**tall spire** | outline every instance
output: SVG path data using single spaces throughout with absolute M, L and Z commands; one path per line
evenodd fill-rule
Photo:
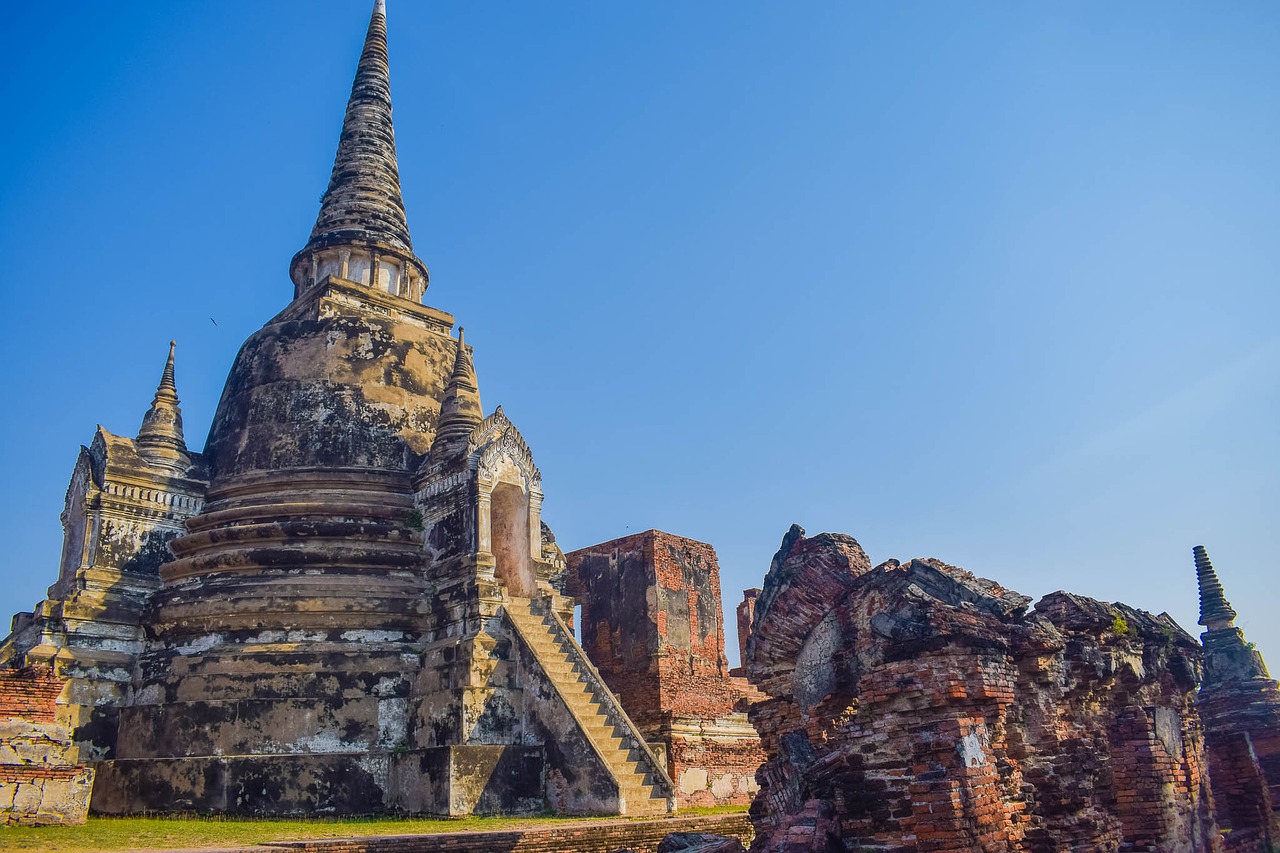
M 1200 596 L 1200 616 L 1198 622 L 1207 629 L 1201 636 L 1205 657 L 1204 678 L 1201 685 L 1201 693 L 1218 691 L 1223 684 L 1269 678 L 1264 659 L 1252 644 L 1246 642 L 1242 631 L 1233 624 L 1237 614 L 1226 599 L 1223 588 L 1203 546 L 1193 548 Z
M 1212 630 L 1231 627 L 1237 614 L 1226 599 L 1224 590 L 1208 557 L 1206 549 L 1200 544 L 1193 548 L 1199 590 L 1200 604 L 1200 616 L 1197 623 Z
M 177 473 L 185 472 L 192 464 L 185 444 L 181 414 L 174 376 L 175 341 L 171 341 L 168 356 L 161 379 L 151 405 L 144 417 L 136 441 L 139 455 L 148 462 L 158 467 L 167 468 Z
M 476 378 L 469 351 L 464 339 L 464 329 L 460 327 L 453 370 L 446 386 L 435 437 L 430 452 L 431 460 L 439 460 L 453 456 L 465 449 L 467 440 L 474 429 L 483 419 L 482 411 Z
M 375 0 L 362 52 L 356 72 L 328 187 L 321 201 L 321 209 L 307 245 L 292 259 L 291 274 L 299 294 L 327 272 L 399 295 L 419 299 L 427 281 L 427 268 L 414 254 L 402 198 L 395 145 L 389 75 L 385 0 Z M 377 260 L 385 265 L 377 275 L 369 275 L 370 265 Z

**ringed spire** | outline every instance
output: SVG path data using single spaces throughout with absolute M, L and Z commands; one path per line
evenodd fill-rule
M 1223 587 L 1217 576 L 1203 544 L 1193 547 L 1193 553 L 1197 574 L 1200 604 L 1200 616 L 1197 623 L 1212 630 L 1232 627 L 1237 614 L 1226 598 Z
M 151 405 L 144 417 L 136 441 L 139 455 L 152 464 L 179 473 L 186 471 L 191 465 L 191 459 L 185 443 L 181 413 L 174 375 L 174 357 L 176 342 L 171 340 L 167 360 Z
M 296 296 L 329 275 L 367 285 L 381 291 L 419 301 L 428 284 L 427 266 L 414 254 L 401 189 L 395 143 L 389 75 L 385 0 L 375 0 L 345 114 L 329 183 L 321 201 L 321 208 L 306 246 L 294 256 L 290 269 Z
M 474 429 L 483 419 L 477 381 L 469 349 L 465 342 L 463 328 L 459 327 L 454 367 L 445 388 L 436 433 L 429 454 L 430 458 L 437 461 L 453 457 L 466 448 L 468 438 Z

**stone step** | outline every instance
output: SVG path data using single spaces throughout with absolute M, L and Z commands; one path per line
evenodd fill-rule
M 586 724 L 606 725 L 612 730 L 612 725 L 608 723 L 608 717 L 590 700 L 582 698 L 567 701 L 570 706 Z
M 611 731 L 613 724 L 608 722 L 608 717 L 596 700 L 588 698 L 575 698 L 567 703 L 588 723 L 595 723 L 608 726 Z
M 573 662 L 572 656 L 561 646 L 557 644 L 540 644 L 535 642 L 531 644 L 540 656 L 545 656 L 552 660 L 568 662 Z M 531 632 L 534 628 L 528 627 Z
M 555 659 L 562 659 L 566 661 L 571 661 L 572 657 L 569 651 L 559 644 L 547 641 L 543 643 L 535 642 L 532 643 L 536 650 L 540 652 L 548 655 Z M 536 630 L 534 626 L 529 626 L 530 631 Z
M 589 682 L 581 678 L 574 678 L 574 679 L 561 682 L 557 684 L 566 694 L 566 698 L 572 701 L 580 699 L 584 699 L 588 701 L 599 701 L 599 698 Z
M 567 660 L 563 661 L 556 660 L 553 656 L 549 655 L 543 665 L 543 668 L 550 672 L 567 675 L 577 672 L 577 668 L 572 662 Z
M 593 733 L 592 738 L 601 748 L 611 753 L 624 751 L 624 744 L 622 739 Z M 610 757 L 609 762 L 611 766 L 618 767 L 623 765 L 629 759 Z
M 611 762 L 611 766 L 620 771 L 624 770 L 630 775 L 641 779 L 645 777 L 645 772 L 637 760 L 629 757 L 630 749 L 618 749 L 619 756 L 615 761 Z
M 562 698 L 580 722 L 583 732 L 595 745 L 616 781 L 629 814 L 657 814 L 667 812 L 667 800 L 656 781 L 651 782 L 642 762 L 632 758 L 632 748 L 626 744 L 631 733 L 625 731 L 619 734 L 619 726 L 611 722 L 604 710 L 611 704 L 601 697 L 586 676 L 573 646 L 557 639 L 557 626 L 546 617 L 534 613 L 530 601 L 513 599 L 506 611 L 518 625 L 525 640 L 532 648 L 544 672 L 555 684 Z
M 567 661 L 562 662 L 551 659 L 543 664 L 543 669 L 552 674 L 559 679 L 557 683 L 565 682 L 566 686 L 576 684 L 582 681 L 580 670 L 571 663 Z
M 596 692 L 588 681 L 582 677 L 577 677 L 567 683 L 560 684 L 562 688 L 568 691 L 574 696 L 584 695 L 592 698 L 596 698 Z
M 648 785 L 640 785 L 638 786 L 620 786 L 619 790 L 623 797 L 632 803 L 641 801 L 655 797 L 657 793 Z
M 583 718 L 585 725 L 594 735 L 598 735 L 607 738 L 611 738 L 616 736 L 616 726 L 608 721 L 608 718 L 601 714 L 596 713 L 589 715 L 584 715 Z
M 604 717 L 600 715 L 594 715 L 589 717 L 583 716 L 584 727 L 589 731 L 593 738 L 603 743 L 611 743 L 616 740 L 619 744 L 619 749 L 624 741 L 622 735 L 618 734 L 615 726 Z
M 646 783 L 636 784 L 620 785 L 620 791 L 630 800 L 638 798 L 650 798 L 662 796 L 656 791 L 656 786 Z

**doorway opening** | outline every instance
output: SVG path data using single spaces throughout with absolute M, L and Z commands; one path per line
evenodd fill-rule
M 521 487 L 501 482 L 493 490 L 491 501 L 491 536 L 493 553 L 496 561 L 495 574 L 498 579 L 505 583 L 510 593 L 522 597 L 533 597 L 536 587 L 530 548 L 529 515 L 529 503 L 527 495 Z

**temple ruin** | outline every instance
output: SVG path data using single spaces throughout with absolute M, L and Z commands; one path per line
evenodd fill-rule
M 853 537 L 831 533 L 808 538 L 794 525 L 775 556 L 761 590 L 748 593 L 754 613 L 743 666 L 752 682 L 768 697 L 749 710 L 769 758 L 758 774 L 762 790 L 751 807 L 758 853 L 862 849 L 903 851 L 1150 851 L 1156 853 L 1272 850 L 1274 817 L 1267 796 L 1274 781 L 1280 692 L 1240 633 L 1202 548 L 1197 548 L 1205 650 L 1169 617 L 1057 591 L 1030 607 L 1032 600 L 939 560 L 886 561 L 874 567 Z
M 100 428 L 75 465 L 63 514 L 65 542 L 58 578 L 36 610 L 18 615 L 0 649 L 0 664 L 50 671 L 63 681 L 57 706 L 79 762 L 94 771 L 93 813 L 570 813 L 665 814 L 677 805 L 668 771 L 578 646 L 568 626 L 574 603 L 562 593 L 567 565 L 541 515 L 541 476 L 529 447 L 501 407 L 484 416 L 470 348 L 449 313 L 423 305 L 429 270 L 413 250 L 400 190 L 391 107 L 384 2 L 376 1 L 366 34 L 331 175 L 311 237 L 289 264 L 294 299 L 245 342 L 235 360 L 202 452 L 188 449 L 182 427 L 172 345 L 153 404 L 134 439 Z M 13 772 L 34 777 L 38 767 L 18 760 Z
M 1215 798 L 1217 822 L 1226 832 L 1230 850 L 1273 850 L 1280 841 L 1280 831 L 1275 808 L 1280 802 L 1280 685 L 1270 677 L 1260 652 L 1244 639 L 1243 632 L 1233 624 L 1237 614 L 1231 606 L 1203 545 L 1193 549 L 1200 595 L 1199 623 L 1207 629 L 1201 636 L 1204 649 L 1204 672 L 1196 702 L 1204 728 L 1209 774 Z
M 293 298 L 240 348 L 201 452 L 186 445 L 172 342 L 151 404 L 133 438 L 99 427 L 77 456 L 65 498 L 61 561 L 45 601 L 16 616 L 0 648 L 0 817 L 6 823 L 73 823 L 93 814 L 668 814 L 684 806 L 750 805 L 757 853 L 812 851 L 1124 851 L 1265 853 L 1280 843 L 1280 688 L 1242 632 L 1204 547 L 1194 549 L 1203 633 L 1199 643 L 1167 616 L 1058 591 L 1036 601 L 934 558 L 873 564 L 852 536 L 788 531 L 759 589 L 748 590 L 736 612 L 743 666 L 727 666 L 718 558 L 712 545 L 653 529 L 564 553 L 542 517 L 542 476 L 531 449 L 504 410 L 482 408 L 473 351 L 452 314 L 423 304 L 431 277 L 412 245 L 400 187 L 392 118 L 384 0 L 374 2 L 329 182 L 309 239 L 288 265 Z
M 652 530 L 568 553 L 570 591 L 582 602 L 582 645 L 606 683 L 618 697 L 652 747 L 664 755 L 681 805 L 748 805 L 757 791 L 756 770 L 765 759 L 757 734 L 746 717 L 747 706 L 761 695 L 743 678 L 731 676 L 726 659 L 718 560 L 713 547 L 705 543 Z

